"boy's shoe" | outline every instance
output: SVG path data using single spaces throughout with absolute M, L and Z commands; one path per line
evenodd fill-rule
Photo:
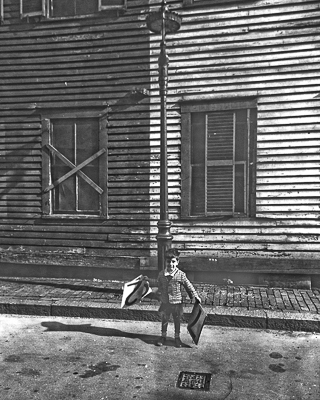
M 182 343 L 180 339 L 181 338 L 175 338 L 175 347 L 177 348 L 181 348 L 182 347 Z
M 165 344 L 166 338 L 164 337 L 160 337 L 156 342 L 156 346 L 163 346 Z

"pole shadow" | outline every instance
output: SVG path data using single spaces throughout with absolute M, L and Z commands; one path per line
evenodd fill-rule
M 40 324 L 45 328 L 47 328 L 45 332 L 78 332 L 101 336 L 108 337 L 119 337 L 123 338 L 136 339 L 140 340 L 149 345 L 155 345 L 156 341 L 160 336 L 153 335 L 134 333 L 122 331 L 118 329 L 112 328 L 105 328 L 92 326 L 91 324 L 71 325 L 66 324 L 54 321 L 45 321 Z M 168 337 L 165 346 L 174 347 L 174 340 Z M 192 347 L 183 343 L 183 347 L 188 348 Z

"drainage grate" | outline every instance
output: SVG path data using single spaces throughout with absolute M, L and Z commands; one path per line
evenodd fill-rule
M 181 372 L 180 372 L 177 384 L 177 387 L 183 389 L 189 389 L 196 390 L 209 391 L 210 386 L 210 382 L 212 374 L 208 373 L 188 372 L 183 371 Z

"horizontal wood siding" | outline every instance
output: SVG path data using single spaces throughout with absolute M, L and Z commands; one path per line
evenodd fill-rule
M 189 8 L 183 12 L 183 26 L 180 32 L 171 37 L 170 60 L 171 74 L 170 82 L 172 105 L 177 112 L 176 102 L 182 97 L 183 101 L 241 97 L 257 97 L 258 108 L 256 204 L 256 218 L 252 220 L 241 220 L 231 219 L 226 221 L 182 222 L 177 214 L 173 233 L 176 246 L 181 248 L 185 257 L 201 257 L 203 269 L 219 269 L 228 268 L 228 260 L 235 258 L 247 259 L 247 265 L 239 263 L 238 270 L 263 270 L 276 272 L 278 266 L 270 266 L 270 259 L 279 260 L 279 271 L 295 271 L 294 262 L 299 259 L 319 260 L 320 173 L 319 164 L 320 141 L 319 90 L 319 52 L 318 45 L 320 37 L 317 26 L 320 20 L 320 14 L 317 2 L 309 1 L 274 1 L 246 2 L 213 6 L 201 6 L 201 1 L 197 2 L 197 7 Z M 316 271 L 319 265 L 309 263 L 298 271 Z M 256 259 L 262 259 L 257 267 Z
M 142 15 L 142 2 L 131 1 L 126 12 L 103 12 L 95 18 L 87 18 L 64 20 L 19 20 L 19 0 L 7 0 L 4 6 L 4 23 L 0 28 L 0 77 L 1 83 L 0 106 L 1 113 L 0 130 L 1 151 L 0 166 L 0 214 L 1 218 L 0 237 L 0 256 L 2 262 L 10 262 L 97 267 L 113 267 L 138 268 L 150 254 L 150 243 L 156 240 L 150 232 L 150 217 L 159 192 L 158 186 L 153 189 L 156 197 L 150 201 L 150 187 L 157 179 L 158 169 L 150 170 L 150 147 L 158 145 L 156 137 L 150 138 L 150 113 L 149 98 L 143 95 L 143 89 L 150 89 L 150 73 L 149 60 L 150 54 L 149 33 L 145 27 Z M 108 110 L 108 219 L 71 220 L 42 218 L 41 162 L 42 158 L 41 113 L 74 110 L 86 112 Z
M 158 82 L 158 64 L 160 36 L 149 32 L 145 24 L 146 13 L 159 7 L 161 0 L 128 0 L 126 12 L 102 13 L 99 17 L 64 20 L 19 20 L 19 0 L 4 0 L 4 21 L 0 28 L 0 218 L 0 258 L 3 262 L 133 268 L 155 264 L 157 223 L 159 217 L 160 105 Z M 319 2 L 315 0 L 260 0 L 214 4 L 198 1 L 191 7 L 183 7 L 183 0 L 167 0 L 170 7 L 182 16 L 182 26 L 178 32 L 167 37 L 169 58 L 168 127 L 169 214 L 172 221 L 173 245 L 179 248 L 188 263 L 198 257 L 216 269 L 225 268 L 209 260 L 260 259 L 279 260 L 281 269 L 285 259 L 290 271 L 290 263 L 297 259 L 320 260 L 320 248 L 320 136 L 320 65 Z M 181 220 L 181 102 L 240 98 L 256 98 L 258 104 L 256 218 L 200 221 Z M 108 110 L 108 219 L 68 220 L 42 218 L 41 163 L 42 159 L 41 113 L 54 110 Z M 235 270 L 246 270 L 243 263 L 231 264 Z M 305 264 L 298 271 L 308 270 Z M 311 272 L 320 272 L 314 266 Z

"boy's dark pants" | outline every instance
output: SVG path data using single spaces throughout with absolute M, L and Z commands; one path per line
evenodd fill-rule
M 183 312 L 183 307 L 182 303 L 177 304 L 163 303 L 162 303 L 159 310 L 160 313 L 162 318 L 161 333 L 161 337 L 166 337 L 168 325 L 170 317 L 171 313 L 172 314 L 174 323 L 175 337 L 175 338 L 179 338 L 180 334 L 181 316 L 182 318 Z

